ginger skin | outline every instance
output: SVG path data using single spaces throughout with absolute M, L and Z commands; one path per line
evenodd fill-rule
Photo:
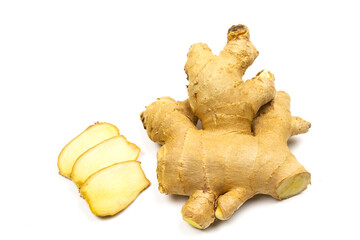
M 244 82 L 242 78 L 246 70 L 253 62 L 259 53 L 249 40 L 249 32 L 246 26 L 238 25 L 229 28 L 227 44 L 218 56 L 213 55 L 209 47 L 201 43 L 191 46 L 185 68 L 189 80 L 188 93 L 189 99 L 182 102 L 178 102 L 169 97 L 164 97 L 149 105 L 141 115 L 141 119 L 150 139 L 162 145 L 157 154 L 158 163 L 157 172 L 160 193 L 191 196 L 182 209 L 183 219 L 193 226 L 202 229 L 207 228 L 215 219 L 226 220 L 247 200 L 257 194 L 266 194 L 278 199 L 288 198 L 305 190 L 310 181 L 310 175 L 289 150 L 286 142 L 291 136 L 307 132 L 311 124 L 298 117 L 292 117 L 290 111 L 290 99 L 287 93 L 275 90 L 273 74 L 268 71 L 261 71 L 253 78 Z M 196 129 L 197 117 L 201 120 L 203 130 Z

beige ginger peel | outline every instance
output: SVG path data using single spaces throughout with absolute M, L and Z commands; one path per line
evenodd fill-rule
M 207 228 L 215 219 L 226 220 L 247 200 L 257 194 L 266 194 L 278 199 L 284 199 L 295 195 L 305 190 L 310 181 L 310 174 L 296 159 L 287 146 L 287 141 L 291 136 L 307 132 L 311 124 L 298 117 L 293 117 L 290 112 L 290 98 L 287 93 L 275 90 L 273 74 L 268 71 L 261 71 L 253 78 L 244 82 L 241 77 L 259 54 L 249 39 L 249 30 L 244 24 L 230 27 L 228 34 L 228 42 L 218 56 L 214 55 L 206 44 L 200 43 L 192 45 L 189 51 L 185 69 L 189 81 L 188 92 L 188 100 L 178 102 L 169 97 L 164 97 L 149 105 L 141 115 L 141 119 L 150 139 L 162 145 L 157 154 L 158 163 L 157 172 L 160 193 L 191 196 L 182 209 L 183 219 L 193 226 L 202 229 Z M 203 130 L 196 129 L 197 117 L 201 120 Z

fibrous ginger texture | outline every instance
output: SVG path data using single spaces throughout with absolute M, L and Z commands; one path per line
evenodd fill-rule
M 191 196 L 182 209 L 183 219 L 193 226 L 202 229 L 207 228 L 215 219 L 226 220 L 247 200 L 257 194 L 266 194 L 278 199 L 288 198 L 305 190 L 310 181 L 310 174 L 296 159 L 287 146 L 287 141 L 291 136 L 307 132 L 311 124 L 298 117 L 293 117 L 290 112 L 290 99 L 287 93 L 274 90 L 274 75 L 268 71 L 261 71 L 255 77 L 244 82 L 242 78 L 246 70 L 258 56 L 258 52 L 249 39 L 249 29 L 242 24 L 229 28 L 227 44 L 217 57 L 206 44 L 200 43 L 192 45 L 189 51 L 185 69 L 189 81 L 188 90 L 188 99 L 181 102 L 168 97 L 160 98 L 146 108 L 140 116 L 150 139 L 162 145 L 157 154 L 158 163 L 157 172 L 160 193 Z M 201 121 L 202 129 L 197 129 L 195 125 L 198 117 Z
M 121 136 L 116 136 L 106 140 L 84 152 L 76 161 L 73 167 L 71 175 L 71 179 L 79 186 L 80 186 L 87 180 L 89 176 L 102 169 L 116 163 L 132 160 L 136 160 L 138 157 L 140 152 L 140 148 L 136 145 L 132 143 L 128 142 L 124 136 L 120 135 Z
M 140 162 L 134 161 L 126 161 L 124 162 L 117 163 L 102 169 L 89 177 L 83 185 L 79 189 L 81 194 L 88 203 L 92 212 L 98 216 L 108 216 L 116 214 L 124 209 L 137 198 L 140 193 L 149 186 L 150 182 L 146 177 L 141 167 Z
M 59 155 L 58 160 L 58 165 L 59 173 L 64 176 L 70 178 L 73 167 L 76 161 L 84 152 L 105 140 L 115 136 L 119 136 L 119 131 L 117 127 L 113 125 L 108 123 L 102 122 L 100 123 L 98 122 L 93 125 L 89 127 L 85 130 L 79 135 L 72 140 L 64 147 Z

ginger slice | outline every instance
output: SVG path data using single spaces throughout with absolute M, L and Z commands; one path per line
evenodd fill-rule
M 115 137 L 108 139 L 88 150 L 77 159 L 73 167 L 71 178 L 79 187 L 86 181 L 89 176 L 98 171 L 113 164 L 126 161 L 132 160 L 136 160 L 138 157 L 140 152 L 140 148 L 136 145 L 132 143 L 128 142 L 124 136 L 115 136 Z
M 88 128 L 72 140 L 64 147 L 59 155 L 58 159 L 58 163 L 59 173 L 64 176 L 69 178 L 71 174 L 73 166 L 78 157 L 90 148 L 100 143 L 105 140 L 115 136 L 119 136 L 119 131 L 117 127 L 111 124 L 103 122 L 104 123 L 96 123 Z
M 82 196 L 87 202 L 92 212 L 98 216 L 107 216 L 116 214 L 126 208 L 129 204 L 133 202 L 140 193 L 149 186 L 150 182 L 145 176 L 139 161 L 127 161 L 112 165 L 97 172 L 90 176 L 84 184 L 80 188 L 80 192 Z

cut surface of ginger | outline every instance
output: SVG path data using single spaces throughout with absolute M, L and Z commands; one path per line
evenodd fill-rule
M 301 173 L 291 177 L 288 179 L 282 182 L 275 192 L 278 194 L 279 199 L 285 199 L 293 196 L 298 194 L 306 189 L 308 184 L 310 184 L 310 178 L 311 180 L 310 174 L 306 172 L 307 173 Z
M 80 155 L 81 155 L 90 148 L 100 143 L 109 138 L 120 135 L 118 128 L 111 124 L 103 122 L 105 123 L 96 123 L 88 128 L 72 140 L 64 147 L 59 155 L 58 160 L 58 166 L 60 174 L 66 177 L 70 177 L 72 170 L 74 164 Z
M 99 171 L 90 176 L 87 180 L 80 188 L 80 193 L 87 202 L 92 212 L 98 216 L 107 216 L 115 214 L 126 208 L 129 204 L 133 202 L 140 193 L 142 191 L 149 186 L 150 182 L 145 176 L 139 161 L 127 161 L 125 162 L 117 163 Z
M 98 171 L 113 164 L 131 160 L 136 160 L 138 157 L 140 152 L 140 148 L 136 145 L 132 143 L 128 142 L 124 136 L 116 136 L 102 142 L 99 144 L 88 150 L 77 159 L 73 167 L 71 178 L 79 187 L 86 181 L 89 176 Z

